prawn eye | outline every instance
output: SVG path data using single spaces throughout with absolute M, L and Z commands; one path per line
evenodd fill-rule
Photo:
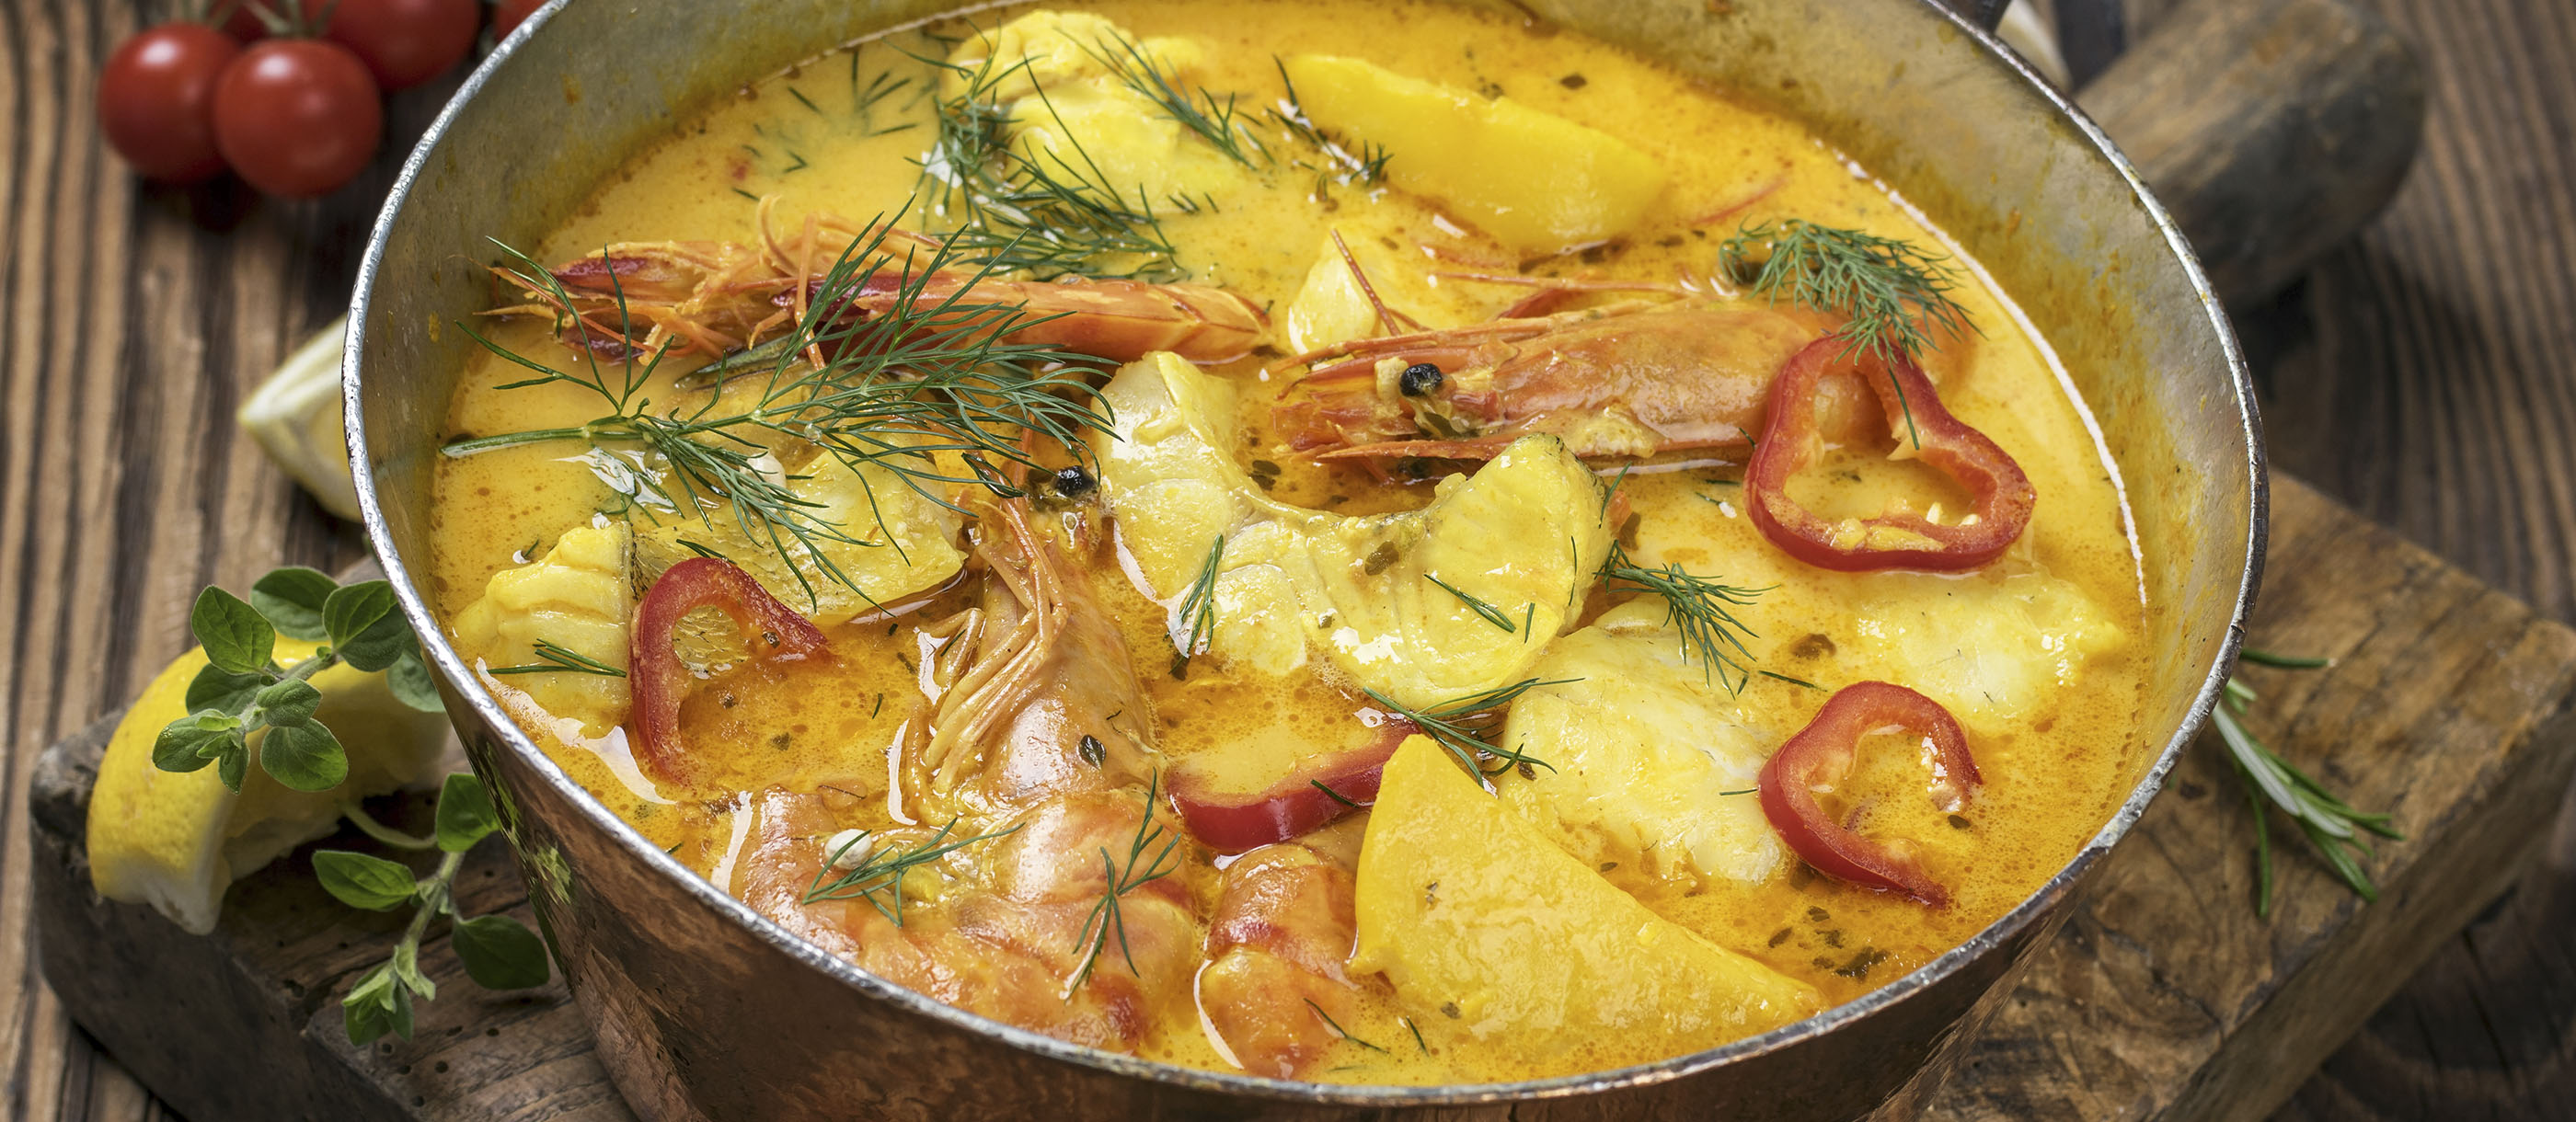
M 1058 470 L 1054 475 L 1054 487 L 1060 495 L 1066 498 L 1077 498 L 1092 491 L 1097 485 L 1095 478 L 1080 466 L 1071 466 Z
M 1427 362 L 1413 364 L 1405 368 L 1400 375 L 1398 386 L 1400 393 L 1409 397 L 1419 397 L 1438 390 L 1444 382 L 1444 375 L 1437 365 Z

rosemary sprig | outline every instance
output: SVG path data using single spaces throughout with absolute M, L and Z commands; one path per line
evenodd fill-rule
M 1507 633 L 1517 633 L 1518 630 L 1510 619 L 1492 604 L 1456 588 L 1432 574 L 1425 572 L 1425 578 L 1460 601 L 1483 619 Z
M 1637 564 L 1615 539 L 1600 574 L 1614 591 L 1635 591 L 1662 596 L 1667 608 L 1666 622 L 1681 633 L 1685 655 L 1696 653 L 1703 663 L 1704 678 L 1715 675 L 1732 693 L 1739 693 L 1749 681 L 1751 654 L 1742 639 L 1755 634 L 1731 609 L 1748 606 L 1770 589 L 1732 586 L 1687 572 L 1676 562 L 1654 569 Z M 1722 666 L 1729 674 L 1714 675 Z
M 2302 770 L 2283 759 L 2245 729 L 2241 721 L 2258 695 L 2233 675 L 2211 717 L 2245 793 L 2256 827 L 2258 915 L 2268 916 L 2274 881 L 2266 800 L 2292 820 L 2337 877 L 2365 901 L 2376 901 L 2378 889 L 2356 859 L 2374 855 L 2363 833 L 2400 841 L 2405 836 L 2391 825 L 2391 814 L 2358 812 Z M 2244 660 L 2262 665 L 2296 668 L 2316 668 L 2331 665 L 2330 660 L 2289 658 L 2248 650 Z
M 1237 120 L 1236 97 L 1229 92 L 1222 101 L 1202 87 L 1194 99 L 1180 89 L 1174 75 L 1162 67 L 1132 39 L 1113 35 L 1082 49 L 1131 90 L 1154 104 L 1166 116 L 1190 131 L 1235 162 L 1247 168 L 1255 168 L 1254 153 L 1266 154 L 1259 143 Z
M 1411 709 L 1364 685 L 1363 692 L 1379 705 L 1410 722 L 1453 754 L 1463 766 L 1481 774 L 1495 775 L 1521 764 L 1552 769 L 1551 765 L 1516 748 L 1497 746 L 1481 738 L 1500 724 L 1500 711 L 1533 687 L 1573 683 L 1582 679 L 1541 680 L 1533 678 L 1459 698 L 1423 710 Z M 1490 755 L 1497 761 L 1494 767 L 1486 768 L 1478 756 Z
M 1188 660 L 1205 651 L 1213 638 L 1215 623 L 1215 586 L 1227 537 L 1221 533 L 1213 541 L 1198 572 L 1178 607 L 1176 626 L 1187 628 L 1186 635 L 1179 640 L 1176 667 L 1185 667 Z
M 918 162 L 935 212 L 955 221 L 946 244 L 967 259 L 999 271 L 1023 271 L 1043 280 L 1071 273 L 1161 281 L 1187 275 L 1142 192 L 1132 202 L 1108 178 L 1066 126 L 1041 86 L 1027 96 L 1039 99 L 1066 151 L 1033 160 L 1010 146 L 1016 100 L 998 95 L 1003 82 L 1029 65 L 1028 60 L 997 68 L 991 56 L 971 65 L 915 55 L 920 62 L 964 79 L 962 92 L 934 101 L 935 133 L 931 148 Z
M 550 640 L 540 639 L 533 646 L 533 655 L 541 661 L 534 663 L 486 669 L 486 673 L 497 675 L 561 672 L 572 672 L 611 677 L 627 677 L 626 671 L 556 644 Z
M 998 839 L 1017 832 L 1021 826 L 949 841 L 960 819 L 954 817 L 935 834 L 909 849 L 877 851 L 871 846 L 856 864 L 841 868 L 852 849 L 868 841 L 865 831 L 840 844 L 828 856 L 801 900 L 806 905 L 835 900 L 865 899 L 898 928 L 903 925 L 903 880 L 907 872 L 972 844 Z M 827 882 L 824 877 L 838 870 L 838 875 Z M 879 896 L 887 892 L 891 900 Z
M 699 394 L 694 403 L 659 409 L 647 393 L 668 347 L 603 363 L 587 339 L 575 349 L 584 365 L 572 373 L 555 370 L 510 351 L 460 323 L 458 326 L 496 355 L 537 375 L 503 389 L 564 382 L 593 391 L 607 404 L 608 414 L 580 425 L 453 439 L 444 450 L 450 457 L 558 440 L 592 445 L 594 469 L 614 488 L 649 509 L 697 519 L 712 530 L 714 510 L 729 503 L 745 540 L 777 551 L 813 599 L 800 554 L 826 579 L 857 590 L 825 547 L 876 546 L 798 495 L 771 449 L 792 441 L 809 445 L 856 473 L 863 464 L 878 467 L 918 494 L 953 510 L 963 509 L 944 492 L 951 486 L 980 486 L 1005 497 L 1021 494 L 997 461 L 1038 467 L 1022 436 L 1057 445 L 1078 458 L 1088 457 L 1087 431 L 1108 431 L 1096 391 L 1080 374 L 1097 361 L 1050 346 L 1006 342 L 1007 336 L 1041 320 L 1022 306 L 975 303 L 969 295 L 988 270 L 965 270 L 954 251 L 942 246 L 925 263 L 905 255 L 898 265 L 886 249 L 892 228 L 882 217 L 869 223 L 819 282 L 811 304 L 746 392 Z M 573 305 L 561 282 L 521 251 L 500 246 L 512 265 L 503 271 L 559 310 Z M 866 315 L 843 314 L 863 285 L 885 306 Z M 943 270 L 964 280 L 944 296 L 929 295 L 929 281 Z M 969 469 L 958 475 L 939 467 L 938 453 L 959 452 Z M 620 335 L 634 338 L 622 290 L 615 290 Z M 893 540 L 871 491 L 870 507 L 886 540 Z M 885 293 L 880 274 L 895 273 L 894 289 Z M 582 319 L 571 324 L 586 336 L 593 329 Z
M 1310 998 L 1304 1001 L 1337 1037 L 1370 1051 L 1386 1054 L 1387 1049 L 1354 1035 L 1344 1028 L 1317 1003 Z
M 1154 819 L 1159 797 L 1159 772 L 1150 777 L 1145 799 L 1145 813 L 1132 840 L 1122 868 L 1105 846 L 1099 850 L 1104 867 L 1104 893 L 1086 917 L 1076 944 L 1084 950 L 1081 964 L 1066 982 L 1062 992 L 1067 998 L 1090 978 L 1113 933 L 1131 974 L 1139 974 L 1129 946 L 1120 899 L 1131 891 L 1172 874 L 1179 866 L 1167 863 L 1182 839 Z M 1161 845 L 1149 858 L 1144 855 L 1160 841 Z
M 1274 55 L 1274 63 L 1282 82 L 1286 96 L 1264 114 L 1290 136 L 1303 142 L 1324 158 L 1326 166 L 1318 168 L 1319 176 L 1338 171 L 1345 181 L 1373 185 L 1384 180 L 1389 154 L 1382 146 L 1363 145 L 1357 153 L 1332 140 L 1308 116 L 1282 61 Z
M 1775 303 L 1782 299 L 1847 318 L 1834 335 L 1844 341 L 1843 358 L 1866 351 L 1887 362 L 1919 356 L 1934 345 L 1933 328 L 1954 338 L 1979 330 L 1949 294 L 1956 289 L 1957 273 L 1947 256 L 1924 251 L 1905 241 L 1793 219 L 1747 227 L 1719 246 L 1719 267 Z M 1922 446 L 1901 384 L 1896 387 L 1912 444 Z

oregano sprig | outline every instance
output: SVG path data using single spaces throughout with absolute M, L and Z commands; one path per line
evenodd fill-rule
M 366 910 L 389 911 L 408 905 L 416 908 L 403 935 L 386 960 L 361 976 L 342 1002 L 345 1032 L 352 1044 L 366 1045 L 391 1032 L 408 1040 L 414 1032 L 414 1002 L 434 999 L 437 987 L 419 968 L 420 946 L 432 923 L 443 916 L 449 920 L 449 942 L 469 977 L 488 990 L 520 989 L 544 984 L 552 971 L 543 941 L 519 921 L 501 914 L 466 917 L 457 906 L 453 884 L 467 852 L 500 827 L 499 819 L 487 790 L 473 774 L 449 774 L 435 809 L 435 833 L 429 838 L 407 837 L 364 819 L 368 835 L 400 848 L 442 851 L 433 873 L 419 878 L 402 863 L 349 850 L 318 850 L 312 862 L 322 886 L 343 903 Z
M 289 567 L 274 570 L 253 584 L 248 601 L 212 585 L 202 591 L 191 613 L 190 626 L 209 660 L 185 691 L 188 715 L 168 724 L 156 738 L 152 760 L 162 770 L 189 773 L 213 764 L 225 785 L 239 792 L 252 762 L 251 741 L 259 733 L 257 764 L 286 787 L 319 792 L 339 785 L 349 773 L 346 752 L 336 735 L 315 717 L 323 697 L 309 679 L 337 664 L 386 673 L 388 688 L 405 704 L 430 713 L 443 708 L 412 631 L 398 610 L 389 584 L 381 579 L 343 586 L 316 569 Z M 285 666 L 275 658 L 278 636 L 326 643 L 310 656 Z

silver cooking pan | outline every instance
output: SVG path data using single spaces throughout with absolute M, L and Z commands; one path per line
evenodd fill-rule
M 2134 791 L 2067 867 L 1969 942 L 1856 1001 L 1759 1037 L 1646 1066 L 1524 1083 L 1416 1088 L 1323 1086 L 1177 1068 L 1056 1041 L 968 1014 L 881 981 L 789 935 L 660 851 L 590 798 L 511 724 L 445 639 L 414 576 L 431 551 L 430 485 L 449 400 L 472 343 L 452 325 L 487 306 L 486 237 L 533 245 L 627 157 L 697 108 L 793 61 L 948 7 L 936 0 L 569 0 L 538 14 L 473 75 L 410 158 L 367 247 L 350 321 L 346 386 L 350 444 L 369 536 L 426 648 L 476 768 L 494 788 L 545 935 L 596 1033 L 606 1067 L 638 1114 L 655 1121 L 885 1118 L 1321 1118 L 1447 1107 L 1441 1117 L 1844 1119 L 1872 1109 L 1933 1058 L 2022 954 L 2054 931 L 2068 901 L 2141 812 L 2217 695 L 2259 574 L 2264 518 L 2263 467 L 2247 376 L 2218 301 L 2175 224 L 2097 127 L 1966 18 L 1921 0 L 1528 0 L 1528 18 L 1582 30 L 1759 99 L 1800 118 L 1904 191 L 1987 265 L 2064 357 L 2125 473 L 2149 595 L 2150 685 L 2136 735 Z

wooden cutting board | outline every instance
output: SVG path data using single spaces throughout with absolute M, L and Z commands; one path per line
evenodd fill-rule
M 2384 897 L 2365 907 L 2275 825 L 2279 892 L 2268 921 L 2253 912 L 2252 819 L 2216 744 L 2194 745 L 2138 828 L 2114 853 L 2053 941 L 2042 946 L 1879 1119 L 2261 1119 L 2449 936 L 2506 887 L 2540 837 L 2576 759 L 2576 634 L 2290 480 L 2275 482 L 2269 579 L 2251 634 L 2260 646 L 2338 658 L 2331 672 L 2248 671 L 2264 699 L 2251 728 L 2361 808 L 2392 810 L 2408 835 L 2369 863 Z M 195 1122 L 370 1119 L 542 1122 L 631 1119 L 593 1056 L 588 1029 L 559 982 L 530 995 L 492 995 L 473 986 L 435 940 L 422 957 L 442 996 L 422 1008 L 416 1038 L 357 1049 L 345 1043 L 337 1001 L 356 974 L 384 958 L 402 920 L 340 907 L 317 887 L 302 852 L 233 886 L 217 933 L 192 938 L 144 907 L 102 901 L 89 892 L 82 834 L 90 783 L 109 721 L 51 748 L 32 786 L 37 934 L 46 976 L 72 1016 L 163 1099 Z M 468 912 L 508 909 L 527 919 L 523 891 L 500 846 L 486 845 L 459 880 Z M 425 829 L 417 799 L 385 813 Z M 354 834 L 322 844 L 369 848 Z

